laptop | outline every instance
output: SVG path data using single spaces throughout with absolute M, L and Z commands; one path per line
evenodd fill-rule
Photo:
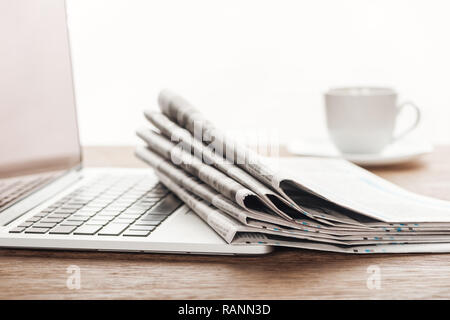
M 45 249 L 208 254 L 251 255 L 268 253 L 272 248 L 268 246 L 229 245 L 174 195 L 159 182 L 151 169 L 121 168 L 83 168 L 83 164 L 78 132 L 65 4 L 64 0 L 2 0 L 0 6 L 0 247 Z

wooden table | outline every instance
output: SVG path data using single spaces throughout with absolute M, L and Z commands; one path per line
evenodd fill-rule
M 290 249 L 280 249 L 269 255 L 254 257 L 200 256 L 153 254 L 70 252 L 19 250 L 5 250 L 0 250 L 0 298 L 7 299 L 13 298 L 38 299 L 56 298 L 81 299 L 106 299 L 121 298 L 152 299 L 177 298 L 196 299 L 313 299 L 319 298 L 332 299 L 387 298 L 391 299 L 406 298 L 450 298 L 450 254 L 398 254 L 361 256 Z M 433 154 L 424 158 L 421 162 L 404 166 L 372 170 L 377 174 L 410 190 L 450 201 L 450 146 L 437 148 Z M 85 147 L 85 162 L 87 166 L 144 166 L 133 157 L 131 147 Z M 66 270 L 69 265 L 77 265 L 81 271 L 81 290 L 69 290 L 66 285 L 67 275 Z M 367 271 L 371 266 L 380 271 L 381 289 L 368 289 L 367 282 L 369 275 Z

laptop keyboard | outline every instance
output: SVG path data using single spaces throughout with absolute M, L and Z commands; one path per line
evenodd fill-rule
M 140 176 L 106 176 L 100 177 L 89 184 L 81 187 L 51 205 L 27 220 L 23 223 L 10 231 L 10 233 L 69 235 L 87 235 L 141 237 L 146 237 L 173 212 L 182 205 L 181 201 L 153 178 Z
M 13 203 L 18 199 L 28 194 L 36 188 L 45 184 L 57 176 L 54 172 L 49 174 L 42 174 L 24 177 L 16 178 L 9 178 L 0 180 L 0 208 L 5 207 Z

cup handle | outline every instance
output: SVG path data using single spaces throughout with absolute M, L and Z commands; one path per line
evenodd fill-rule
M 401 113 L 404 108 L 408 106 L 412 108 L 416 111 L 416 116 L 415 120 L 412 125 L 394 137 L 393 138 L 392 142 L 396 141 L 402 138 L 416 128 L 420 122 L 421 118 L 421 113 L 419 108 L 413 103 L 409 101 L 408 101 L 399 105 L 397 113 L 397 115 Z

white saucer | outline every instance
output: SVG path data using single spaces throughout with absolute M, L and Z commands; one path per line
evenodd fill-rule
M 420 157 L 433 151 L 433 146 L 428 142 L 420 138 L 410 136 L 412 137 L 406 137 L 386 147 L 381 153 L 375 154 L 341 154 L 328 139 L 309 139 L 301 140 L 288 144 L 288 152 L 297 155 L 305 156 L 322 157 L 343 158 L 356 164 L 366 166 L 383 166 L 404 163 L 416 160 Z

